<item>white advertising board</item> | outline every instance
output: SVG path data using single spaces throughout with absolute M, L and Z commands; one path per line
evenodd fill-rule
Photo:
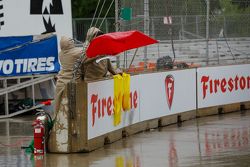
M 160 117 L 192 110 L 196 109 L 196 69 L 189 69 L 187 70 L 183 70 L 167 72 L 146 74 L 131 76 L 131 91 L 130 98 L 132 105 L 131 111 L 122 112 L 121 122 L 118 126 L 114 126 L 113 107 L 114 81 L 110 80 L 88 83 L 88 139 L 91 139 L 135 123 Z
M 122 111 L 121 119 L 121 123 L 114 127 L 114 117 L 113 112 L 114 104 L 113 106 L 114 94 L 114 80 L 109 80 L 94 82 L 88 84 L 88 139 L 91 139 L 113 131 L 133 124 L 139 122 L 139 89 L 138 82 L 139 76 L 132 76 L 131 79 L 130 93 L 131 111 Z
M 63 35 L 70 37 L 72 37 L 72 25 L 71 4 L 71 0 L 1 0 L 1 8 L 0 12 L 1 20 L 0 32 L 0 36 L 15 36 L 34 35 L 38 35 L 43 33 L 47 33 L 54 32 L 58 36 L 58 40 Z
M 202 108 L 221 105 L 235 103 L 239 102 L 250 101 L 250 64 L 245 64 L 243 65 L 235 65 L 225 66 L 197 68 L 197 81 L 198 103 L 198 108 Z
M 143 76 L 140 80 L 140 117 L 141 121 L 152 119 L 164 116 L 170 115 L 187 111 L 196 110 L 196 69 L 188 69 L 186 70 L 170 71 L 168 72 L 154 73 L 142 75 Z

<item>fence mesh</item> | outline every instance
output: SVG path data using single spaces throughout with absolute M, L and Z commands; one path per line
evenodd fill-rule
M 250 55 L 250 2 L 242 0 L 209 0 L 209 17 L 207 17 L 208 0 L 117 0 L 119 13 L 118 20 L 119 24 L 115 23 L 115 18 L 107 18 L 101 28 L 105 32 L 111 32 L 115 31 L 115 26 L 119 26 L 118 31 L 138 30 L 158 40 L 158 44 L 152 45 L 145 48 L 140 48 L 136 54 L 132 64 L 137 67 L 139 63 L 144 64 L 156 63 L 158 59 L 164 56 L 169 56 L 177 62 L 185 62 L 190 64 L 195 63 L 202 65 L 217 64 L 224 64 L 239 63 L 249 61 Z M 74 21 L 74 36 L 78 39 L 83 39 L 91 20 L 89 19 L 78 19 Z M 133 50 L 120 54 L 119 64 L 124 68 L 128 68 L 135 51 Z M 129 20 L 124 20 L 121 15 L 123 8 L 129 8 L 132 12 L 132 18 Z M 164 24 L 164 18 L 171 18 L 173 24 Z M 234 1 L 234 6 L 230 8 L 225 6 Z M 242 5 L 240 7 L 235 5 L 236 4 Z M 207 27 L 207 22 L 209 23 Z

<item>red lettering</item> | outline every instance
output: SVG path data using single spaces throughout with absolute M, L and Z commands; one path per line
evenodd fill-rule
M 103 98 L 102 101 L 102 116 L 103 118 L 105 114 L 106 102 L 107 104 L 106 99 L 106 98 Z
M 221 82 L 217 79 L 215 80 L 214 81 L 214 92 L 217 93 L 217 87 L 219 87 L 220 83 Z
M 91 97 L 92 111 L 92 126 L 94 126 L 95 120 L 96 106 L 95 105 L 96 101 L 97 103 L 98 95 L 92 95 Z
M 109 117 L 110 116 L 113 114 L 114 102 L 116 100 L 122 101 L 122 103 L 124 99 L 122 94 L 118 94 L 120 95 L 114 99 L 110 96 L 107 98 L 98 98 L 98 94 L 92 94 L 90 100 L 92 108 L 91 107 L 92 117 L 92 126 L 94 126 L 97 117 L 99 119 L 104 118 L 106 113 Z M 129 100 L 131 104 L 131 110 L 132 108 L 132 107 L 137 108 L 138 104 L 138 95 L 137 91 L 133 92 L 130 92 L 129 96 L 130 98 Z
M 250 89 L 250 77 L 248 75 L 247 80 L 247 88 Z
M 235 78 L 230 78 L 227 80 L 226 78 L 218 79 L 209 79 L 209 76 L 202 76 L 201 79 L 203 95 L 203 99 L 206 97 L 208 90 L 209 87 L 209 92 L 210 94 L 219 92 L 220 90 L 223 94 L 224 93 L 227 91 L 227 88 L 231 93 L 233 90 L 236 91 L 239 89 L 243 90 L 246 89 L 250 89 L 250 77 L 248 76 L 249 77 L 240 76 L 240 77 L 236 75 Z
M 102 101 L 98 100 L 98 118 L 102 117 L 101 116 L 101 102 Z
M 209 76 L 202 76 L 201 81 L 203 84 L 203 100 L 206 96 L 206 91 L 208 88 L 209 87 L 205 84 L 208 82 L 209 78 Z M 210 86 L 210 88 L 211 88 L 211 87 Z M 211 91 L 210 90 L 210 92 L 211 92 Z
M 137 108 L 137 97 L 138 99 L 137 91 L 135 91 L 133 97 L 133 104 L 134 108 Z
M 223 78 L 221 82 L 221 90 L 224 94 L 226 91 L 226 85 L 227 83 L 225 78 Z
M 234 88 L 233 83 L 233 79 L 231 77 L 228 82 L 229 87 L 228 88 L 231 93 Z
M 235 90 L 238 90 L 238 80 L 239 80 L 238 76 L 236 76 L 234 82 L 235 80 Z
M 112 107 L 111 109 L 112 105 L 112 98 L 110 97 L 108 98 L 107 107 L 107 112 L 110 117 L 112 113 Z
M 210 87 L 209 85 L 210 89 L 210 94 L 213 93 L 213 80 L 210 80 L 209 83 Z
M 244 77 L 241 77 L 240 80 L 240 87 L 242 90 L 245 89 L 246 85 L 246 81 Z

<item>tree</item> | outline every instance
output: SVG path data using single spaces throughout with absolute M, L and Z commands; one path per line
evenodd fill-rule
M 220 0 L 221 8 L 223 14 L 227 14 L 231 15 L 236 14 L 250 14 L 250 5 L 249 7 L 250 3 L 249 0 Z
M 91 18 L 93 17 L 99 0 L 72 0 L 72 12 L 73 18 Z M 100 17 L 104 17 L 106 13 L 107 12 L 109 7 L 113 0 L 106 0 L 106 2 L 103 7 Z M 114 17 L 115 13 L 115 4 L 113 3 L 112 7 L 111 7 L 109 12 L 107 16 L 108 17 Z M 97 11 L 96 17 L 98 16 L 100 11 L 101 11 L 101 6 L 102 6 L 104 1 L 102 0 L 100 0 L 99 7 Z
M 236 5 L 240 8 L 242 9 L 246 9 L 246 8 L 250 7 L 250 0 L 232 0 L 232 4 Z

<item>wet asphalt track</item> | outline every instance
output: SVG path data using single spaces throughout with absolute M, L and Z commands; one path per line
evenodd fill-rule
M 42 166 L 55 167 L 141 167 L 175 167 L 179 166 L 192 167 L 208 166 L 217 167 L 233 166 L 237 167 L 246 166 L 250 166 L 250 111 L 243 111 L 230 114 L 211 116 L 183 122 L 181 126 L 173 125 L 164 127 L 133 135 L 99 149 L 90 153 L 72 154 L 48 154 L 43 157 L 35 157 L 21 149 L 19 147 L 28 145 L 33 135 L 31 124 L 33 118 L 27 116 L 11 119 L 0 120 L 0 167 L 7 167 L 14 166 L 25 167 L 34 166 L 38 167 Z

